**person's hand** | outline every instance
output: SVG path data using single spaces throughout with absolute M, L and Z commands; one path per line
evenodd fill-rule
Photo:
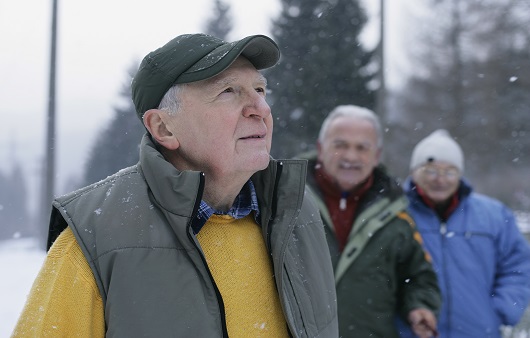
M 408 320 L 414 333 L 421 338 L 425 338 L 438 337 L 437 327 L 437 323 L 436 318 L 432 311 L 424 308 L 418 308 L 409 312 L 408 316 Z

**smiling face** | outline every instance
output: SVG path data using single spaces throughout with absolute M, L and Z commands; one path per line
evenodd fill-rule
M 270 108 L 265 100 L 266 80 L 246 58 L 240 56 L 229 68 L 211 79 L 186 84 L 181 92 L 180 108 L 178 112 L 171 116 L 167 122 L 167 130 L 178 139 L 178 145 L 174 152 L 174 165 L 180 170 L 198 170 L 215 179 L 241 179 L 246 181 L 254 173 L 267 167 L 269 162 L 269 154 L 271 146 L 273 122 Z
M 377 136 L 376 131 L 372 123 L 367 120 L 359 118 L 347 116 L 340 116 L 331 121 L 322 141 L 318 143 L 318 159 L 322 164 L 324 169 L 336 182 L 342 190 L 348 191 L 354 188 L 368 178 L 371 174 L 374 168 L 378 165 L 381 152 L 377 145 Z
M 425 192 L 426 196 L 436 204 L 443 204 L 449 201 L 449 200 L 458 189 L 461 176 L 460 171 L 454 166 L 448 163 L 440 161 L 436 161 L 419 167 L 413 171 L 412 176 L 413 181 Z

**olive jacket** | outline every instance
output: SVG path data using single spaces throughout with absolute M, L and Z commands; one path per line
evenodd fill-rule
M 315 180 L 316 155 L 309 158 L 307 183 L 318 200 L 319 207 L 325 226 L 328 244 L 334 268 L 338 302 L 339 332 L 341 337 L 383 337 L 387 338 L 398 337 L 398 333 L 395 323 L 396 315 L 406 318 L 410 310 L 417 308 L 428 308 L 436 314 L 440 306 L 441 298 L 437 280 L 428 257 L 422 248 L 421 239 L 412 220 L 406 212 L 407 200 L 399 186 L 386 173 L 381 165 L 374 170 L 374 183 L 359 201 L 352 229 L 343 252 L 339 251 L 332 222 L 321 192 Z

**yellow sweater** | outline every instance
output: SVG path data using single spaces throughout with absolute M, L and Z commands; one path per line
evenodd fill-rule
M 230 337 L 288 337 L 286 323 L 279 303 L 278 294 L 275 287 L 271 264 L 258 226 L 248 217 L 237 221 L 228 216 L 213 216 L 206 224 L 198 236 L 212 274 L 224 300 L 227 325 Z M 90 268 L 70 228 L 66 228 L 57 239 L 50 250 L 29 294 L 26 304 L 12 333 L 12 337 L 74 337 L 101 338 L 105 337 L 104 307 L 97 285 Z
M 225 308 L 227 328 L 230 337 L 288 337 L 287 328 L 276 287 L 270 258 L 267 252 L 260 228 L 254 221 L 251 214 L 242 219 L 236 220 L 230 216 L 212 215 L 197 236 L 216 284 L 222 296 Z

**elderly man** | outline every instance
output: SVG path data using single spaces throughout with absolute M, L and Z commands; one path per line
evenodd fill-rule
M 430 337 L 436 333 L 436 321 L 435 314 L 441 302 L 435 274 L 425 255 L 411 219 L 405 211 L 408 202 L 401 189 L 379 163 L 382 150 L 382 137 L 380 124 L 376 115 L 368 109 L 350 105 L 337 106 L 322 123 L 317 145 L 318 154 L 303 157 L 309 158 L 308 183 L 318 199 L 321 213 L 326 227 L 328 243 L 335 270 L 339 320 L 339 332 L 341 337 L 399 337 L 394 321 L 398 315 L 410 323 L 415 333 L 420 337 Z
M 141 141 L 139 163 L 97 183 L 54 200 L 50 226 L 50 250 L 12 336 L 150 337 L 336 337 L 338 333 L 333 273 L 323 227 L 314 203 L 304 192 L 305 161 L 275 161 L 269 155 L 273 123 L 270 109 L 265 100 L 266 80 L 258 70 L 274 66 L 280 57 L 277 45 L 266 36 L 256 35 L 231 43 L 203 34 L 180 35 L 145 57 L 132 83 L 132 95 L 137 113 L 148 131 Z
M 513 213 L 504 205 L 495 199 L 473 192 L 470 184 L 462 177 L 464 170 L 464 156 L 461 148 L 445 129 L 435 131 L 417 144 L 413 151 L 410 164 L 411 175 L 405 183 L 406 193 L 411 202 L 409 209 L 424 240 L 425 248 L 431 255 L 442 293 L 443 299 L 439 320 L 440 337 L 460 338 L 469 337 L 501 337 L 500 325 L 515 325 L 520 319 L 530 299 L 530 252 L 528 244 L 519 231 Z

